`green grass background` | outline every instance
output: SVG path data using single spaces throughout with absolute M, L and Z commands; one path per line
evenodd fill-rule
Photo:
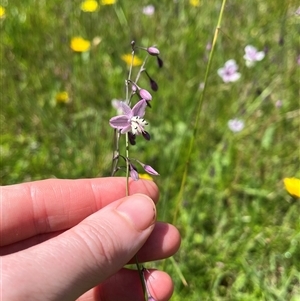
M 110 175 L 113 130 L 108 125 L 108 119 L 116 114 L 110 100 L 125 97 L 124 82 L 127 76 L 127 66 L 121 59 L 122 54 L 129 53 L 131 39 L 141 46 L 158 45 L 164 64 L 164 69 L 158 69 L 155 59 L 147 64 L 148 73 L 159 83 L 159 90 L 153 93 L 152 109 L 146 112 L 152 139 L 149 143 L 140 138 L 129 155 L 153 166 L 160 174 L 156 181 L 160 188 L 159 219 L 175 223 L 182 235 L 182 247 L 173 259 L 148 265 L 164 269 L 172 275 L 175 285 L 173 300 L 268 300 L 300 300 L 300 242 L 299 201 L 291 198 L 284 190 L 282 178 L 295 176 L 300 178 L 299 157 L 299 89 L 300 67 L 297 59 L 299 55 L 300 16 L 295 13 L 299 5 L 298 1 L 266 0 L 228 0 L 226 6 L 208 81 L 199 123 L 195 125 L 195 113 L 202 91 L 198 86 L 203 82 L 209 54 L 206 45 L 212 41 L 222 1 L 209 0 L 201 1 L 200 7 L 192 7 L 188 1 L 118 1 L 114 6 L 101 6 L 98 12 L 85 13 L 80 10 L 80 1 L 13 0 L 0 3 L 6 10 L 6 17 L 0 20 L 1 75 L 1 161 L 0 182 L 4 185 L 52 177 L 67 178 L 100 177 Z M 234 83 L 224 84 L 216 71 L 229 59 L 235 59 L 242 75 L 240 80 Z M 79 35 L 91 41 L 96 37 L 101 37 L 101 43 L 85 54 L 74 53 L 69 47 L 71 38 Z M 174 218 L 176 202 L 187 158 L 187 149 L 196 125 L 198 129 L 193 151 L 189 160 L 188 176 L 180 202 L 178 215 Z M 267 51 L 266 57 L 249 70 L 244 63 L 244 47 L 249 44 Z M 227 121 L 236 117 L 245 121 L 245 130 L 235 134 L 228 129 Z M 61 91 L 68 91 L 71 100 L 70 104 L 56 105 L 55 96 Z M 150 17 L 142 14 L 142 7 L 148 4 L 155 5 L 155 14 Z M 147 78 L 143 76 L 138 84 L 149 89 Z M 282 107 L 275 106 L 277 100 L 282 100 Z M 140 51 L 137 56 L 143 57 L 144 53 Z

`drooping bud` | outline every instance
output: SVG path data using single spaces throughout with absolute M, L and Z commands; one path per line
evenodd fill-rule
M 158 56 L 160 53 L 159 49 L 158 49 L 155 47 L 148 47 L 147 50 L 148 53 L 153 56 Z
M 148 174 L 155 175 L 159 175 L 159 173 L 153 168 L 149 165 L 143 163 L 138 160 L 135 159 L 137 163 L 138 162 Z
M 163 67 L 163 63 L 162 59 L 158 56 L 157 55 L 157 60 L 159 68 L 162 68 Z
M 145 74 L 146 74 L 150 82 L 151 89 L 154 91 L 158 91 L 158 83 L 157 85 L 156 81 L 153 80 L 146 70 L 145 69 Z
M 143 167 L 146 172 L 152 175 L 158 175 L 160 174 L 149 165 L 144 165 Z
M 134 181 L 136 181 L 140 178 L 139 177 L 137 170 L 134 165 L 133 166 L 130 162 L 129 164 L 130 176 Z
M 152 100 L 152 96 L 147 90 L 143 89 L 139 89 L 139 94 L 141 98 L 146 100 L 147 102 Z
M 157 90 L 158 92 L 158 85 L 151 77 L 150 79 L 150 85 L 152 90 L 156 92 Z

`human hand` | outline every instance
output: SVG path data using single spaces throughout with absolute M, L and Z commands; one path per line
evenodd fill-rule
M 154 182 L 144 180 L 130 181 L 130 197 L 125 197 L 126 178 L 110 178 L 71 180 L 60 180 L 54 179 L 7 186 L 0 188 L 2 214 L 0 231 L 1 239 L 0 253 L 2 269 L 2 301 L 42 300 L 47 301 L 54 300 L 125 301 L 143 300 L 143 294 L 138 272 L 122 267 L 128 263 L 133 262 L 132 258 L 137 254 L 139 262 L 158 260 L 172 255 L 179 249 L 180 237 L 176 228 L 169 224 L 156 222 L 156 211 L 154 202 L 158 202 L 158 190 Z M 155 299 L 163 301 L 169 299 L 173 290 L 173 285 L 169 275 L 160 271 L 151 270 L 145 274 L 148 288 Z

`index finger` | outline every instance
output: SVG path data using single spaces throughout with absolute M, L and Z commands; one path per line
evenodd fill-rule
M 79 223 L 81 220 L 112 202 L 125 196 L 126 182 L 126 178 L 110 177 L 112 178 L 102 178 L 71 180 L 66 180 L 52 179 L 0 187 L 0 206 L 2 210 L 0 234 L 1 238 L 1 246 L 7 245 L 42 233 L 47 233 L 67 229 Z M 158 189 L 154 182 L 146 180 L 141 180 L 135 181 L 129 180 L 129 187 L 130 194 L 141 193 L 147 195 L 156 202 L 158 199 Z

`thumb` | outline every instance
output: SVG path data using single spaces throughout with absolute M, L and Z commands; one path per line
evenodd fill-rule
M 17 253 L 5 256 L 2 261 L 3 279 L 11 289 L 5 291 L 10 294 L 6 300 L 23 300 L 24 295 L 29 300 L 35 300 L 37 294 L 43 293 L 43 300 L 73 300 L 115 273 L 133 257 L 145 242 L 154 228 L 156 213 L 155 205 L 149 197 L 140 194 L 136 194 L 114 202 L 88 217 L 79 224 L 58 236 L 39 245 Z M 12 288 L 18 286 L 18 291 Z

